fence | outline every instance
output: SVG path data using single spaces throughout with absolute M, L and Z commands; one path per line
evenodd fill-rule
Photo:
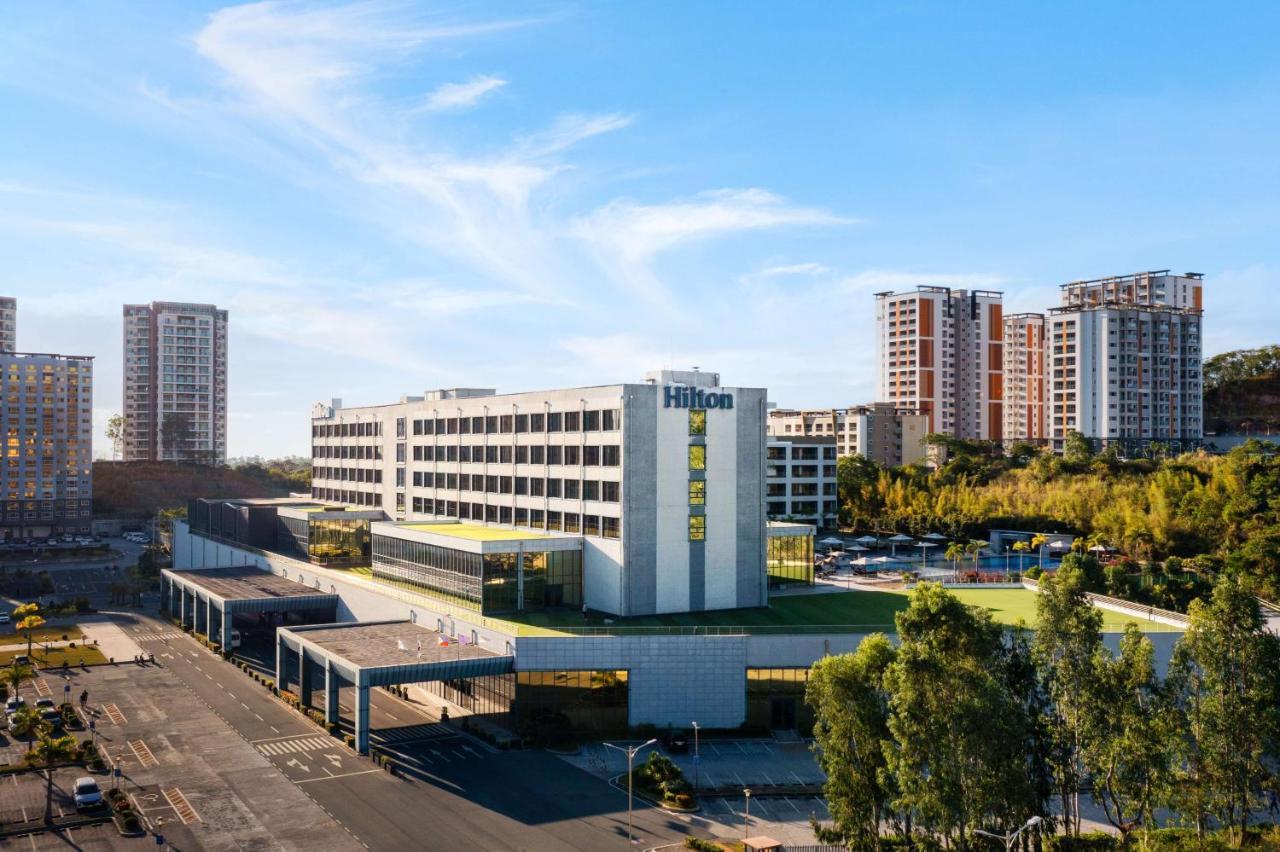
M 1189 618 L 1184 614 L 1090 592 L 1085 595 L 1092 605 L 1100 609 L 1128 615 L 1141 619 L 1185 630 L 1189 627 Z M 1039 585 L 1035 580 L 1023 579 L 1023 587 L 1039 592 Z

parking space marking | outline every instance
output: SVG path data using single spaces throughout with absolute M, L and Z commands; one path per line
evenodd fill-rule
M 293 781 L 297 784 L 308 783 L 331 780 L 360 775 L 382 772 L 385 770 L 377 769 L 369 769 L 350 773 L 334 774 L 328 775 L 324 777 L 308 778 Z
M 115 703 L 109 703 L 102 706 L 104 711 L 107 715 L 109 720 L 115 725 L 122 726 L 126 724 L 126 719 Z
M 159 762 L 144 741 L 140 739 L 128 741 L 130 748 L 141 764 L 143 768 L 157 766 Z
M 371 739 L 379 743 L 405 743 L 425 740 L 449 738 L 458 736 L 452 728 L 440 723 L 429 724 L 390 728 L 375 729 L 370 732 Z
M 200 821 L 200 818 L 185 796 L 179 788 L 175 787 L 167 790 L 162 790 L 163 795 L 173 808 L 184 825 Z
M 51 691 L 46 681 L 42 678 L 38 678 L 34 680 L 35 687 L 37 692 L 40 697 L 48 697 L 51 695 Z

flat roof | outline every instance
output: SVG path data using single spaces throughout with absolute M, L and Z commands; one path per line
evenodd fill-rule
M 407 529 L 473 541 L 482 541 L 542 540 L 556 537 L 534 532 L 460 523 L 408 523 L 395 525 L 401 529 Z
M 295 626 L 288 628 L 293 635 L 335 657 L 339 657 L 358 668 L 427 664 L 460 660 L 495 658 L 499 655 L 471 644 L 453 640 L 446 646 L 439 645 L 442 633 L 407 621 L 392 622 L 353 623 L 313 627 Z
M 246 566 L 178 571 L 167 569 L 170 574 L 181 580 L 197 586 L 224 600 L 254 600 L 296 597 L 311 597 L 327 594 L 319 590 L 256 568 Z

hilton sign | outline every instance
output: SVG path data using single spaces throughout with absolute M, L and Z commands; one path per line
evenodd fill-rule
M 725 393 L 709 392 L 701 388 L 677 386 L 663 386 L 663 402 L 664 408 L 723 409 L 733 409 L 733 394 Z

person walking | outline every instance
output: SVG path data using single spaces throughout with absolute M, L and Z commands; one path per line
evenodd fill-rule
M 85 690 L 80 694 L 79 701 L 81 708 L 85 708 L 87 705 L 89 694 L 87 690 Z

